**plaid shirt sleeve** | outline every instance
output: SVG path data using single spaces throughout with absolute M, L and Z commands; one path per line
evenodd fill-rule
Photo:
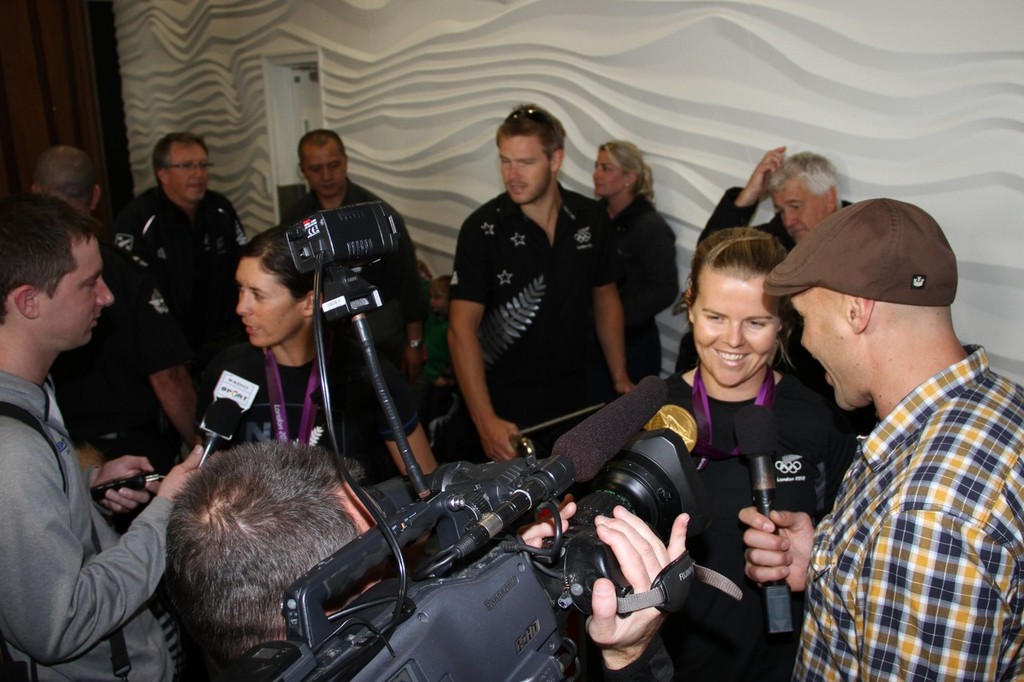
M 959 679 L 997 680 L 1000 645 L 1006 641 L 1013 617 L 1004 599 L 1015 593 L 1016 562 L 1001 544 L 993 542 L 979 526 L 948 515 L 926 511 L 912 511 L 896 514 L 884 524 L 871 552 L 867 555 L 859 593 L 863 595 L 860 662 L 862 679 L 932 679 L 946 671 L 958 671 Z

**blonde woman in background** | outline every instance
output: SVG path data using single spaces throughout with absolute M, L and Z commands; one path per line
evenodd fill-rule
M 659 375 L 661 370 L 661 347 L 655 316 L 675 301 L 679 288 L 675 251 L 675 235 L 662 216 L 655 210 L 652 172 L 636 145 L 628 141 L 612 140 L 600 146 L 593 170 L 594 192 L 612 220 L 621 269 L 618 289 L 624 311 L 627 369 L 630 379 L 635 382 L 648 375 Z M 593 400 L 605 400 L 614 398 L 610 380 L 595 340 L 588 375 Z

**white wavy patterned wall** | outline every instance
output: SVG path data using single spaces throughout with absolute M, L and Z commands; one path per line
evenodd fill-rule
M 697 235 L 724 187 L 742 183 L 765 149 L 782 144 L 824 153 L 838 164 L 847 201 L 887 195 L 920 204 L 938 218 L 958 255 L 962 280 L 954 314 L 964 340 L 985 343 L 999 371 L 1024 380 L 1024 315 L 1021 311 L 1024 197 L 1024 3 L 988 0 L 967 3 L 938 0 L 831 2 L 694 2 L 679 0 L 252 0 L 191 2 L 114 0 L 132 158 L 138 188 L 152 183 L 148 157 L 156 138 L 172 129 L 193 129 L 206 135 L 216 163 L 211 184 L 231 197 L 250 231 L 268 228 L 274 218 L 262 58 L 319 49 L 325 124 L 341 132 L 349 149 L 351 174 L 393 202 L 404 213 L 422 255 L 437 269 L 448 269 L 459 223 L 475 206 L 501 190 L 493 138 L 495 127 L 517 101 L 536 101 L 556 112 L 570 133 L 564 183 L 587 193 L 596 145 L 615 136 L 633 140 L 646 151 L 655 173 L 658 206 L 678 232 L 678 254 L 683 274 Z M 680 319 L 661 315 L 666 366 L 673 360 Z

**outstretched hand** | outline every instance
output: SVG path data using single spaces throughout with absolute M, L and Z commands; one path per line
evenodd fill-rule
M 93 471 L 90 477 L 89 486 L 93 487 L 108 482 L 132 477 L 139 474 L 148 474 L 153 472 L 154 468 L 146 457 L 131 455 L 123 455 L 105 463 Z M 142 489 L 132 489 L 127 487 L 111 488 L 107 490 L 99 504 L 117 513 L 129 512 L 149 502 L 153 495 L 152 485 Z
M 518 454 L 512 444 L 513 440 L 519 436 L 520 431 L 518 425 L 495 416 L 478 425 L 481 444 L 487 457 L 494 461 L 502 461 L 514 459 Z
M 203 450 L 203 445 L 196 445 L 185 460 L 174 467 L 170 471 L 161 483 L 159 489 L 158 496 L 173 500 L 186 480 L 198 469 Z
M 545 520 L 536 522 L 521 528 L 521 538 L 524 543 L 537 548 L 542 547 L 544 539 L 553 536 L 553 519 L 549 517 Z M 559 505 L 559 514 L 561 518 L 562 532 L 568 531 L 568 520 L 576 513 L 577 507 L 571 495 L 567 495 Z

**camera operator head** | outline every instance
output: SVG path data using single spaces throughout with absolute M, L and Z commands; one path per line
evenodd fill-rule
M 282 594 L 295 579 L 369 527 L 363 508 L 340 477 L 334 457 L 325 449 L 274 441 L 247 443 L 216 454 L 189 481 L 179 495 L 168 525 L 166 583 L 169 594 L 189 632 L 219 666 L 230 662 L 257 643 L 284 638 L 285 631 L 281 607 Z

